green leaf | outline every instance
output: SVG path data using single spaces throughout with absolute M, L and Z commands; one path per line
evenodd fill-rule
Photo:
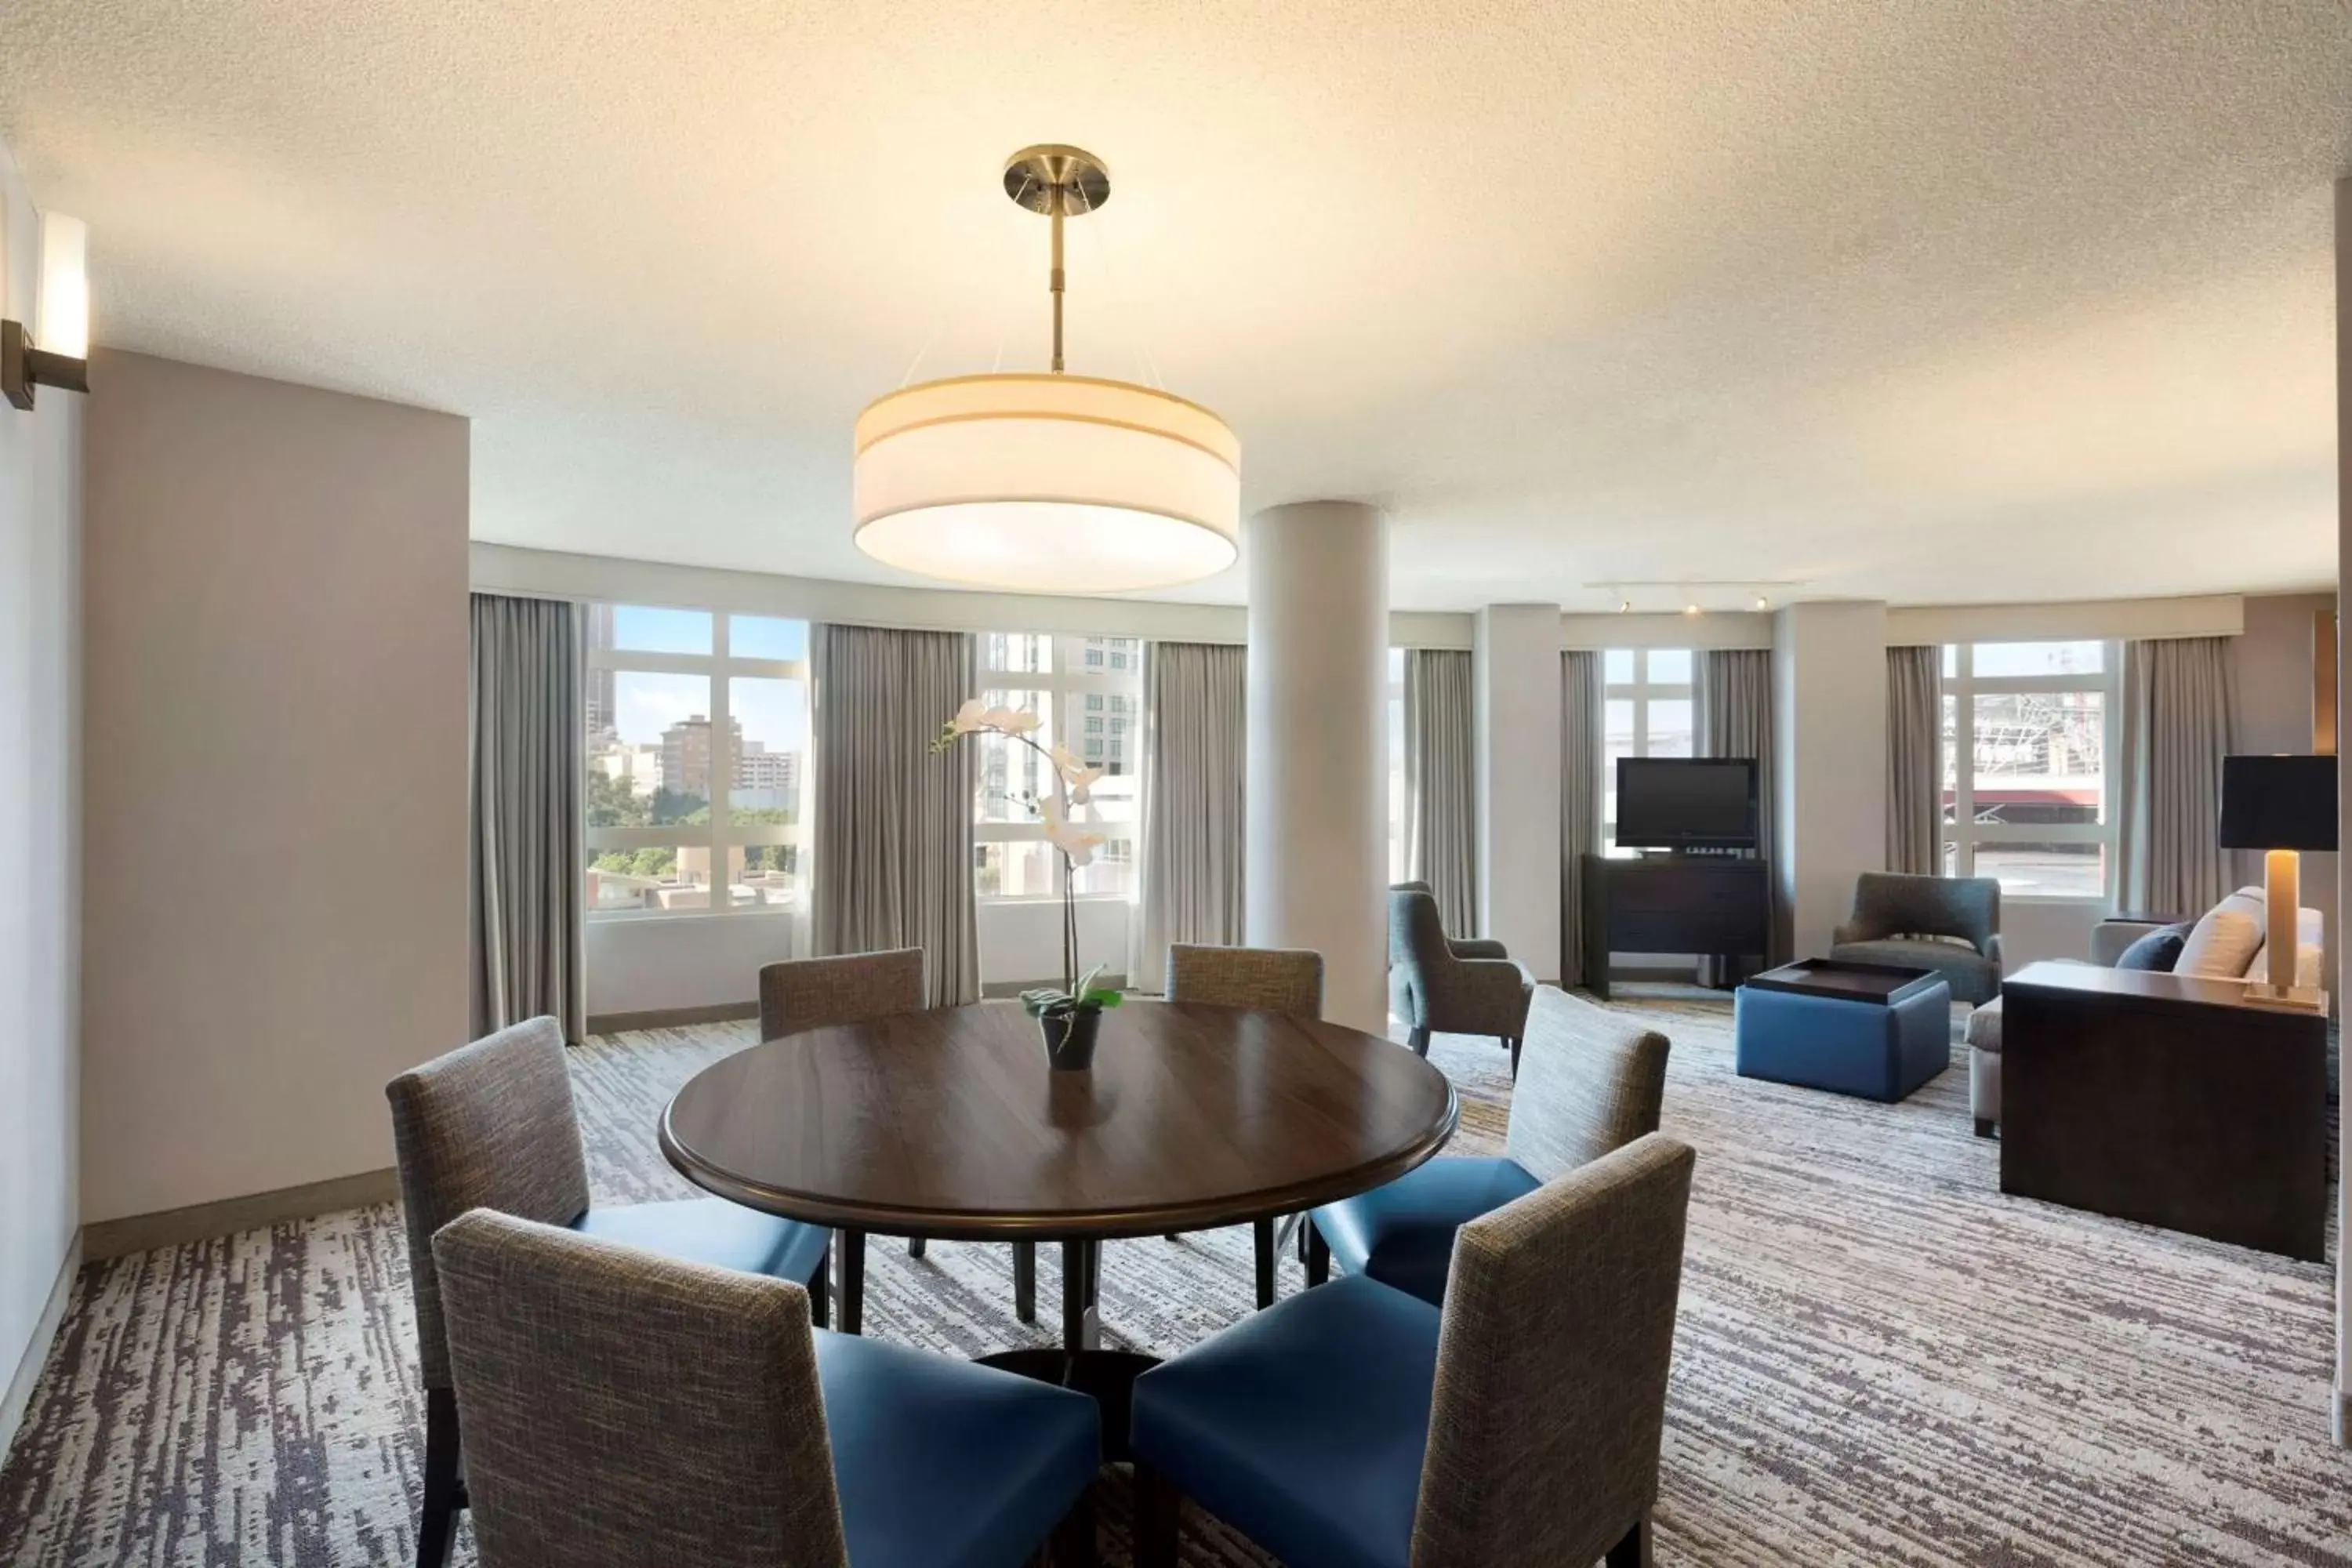
M 1103 1008 L 1114 1008 L 1122 1005 L 1124 1000 L 1123 993 L 1116 989 L 1108 987 L 1097 987 L 1085 993 L 1084 1001 L 1087 1004 Z

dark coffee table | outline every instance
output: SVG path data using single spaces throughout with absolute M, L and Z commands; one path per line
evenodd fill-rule
M 1929 969 L 1811 958 L 1756 975 L 1739 988 L 1735 1000 L 1735 1067 L 1740 1075 L 1887 1101 L 1900 1100 L 1951 1065 L 1950 992 L 1946 979 Z

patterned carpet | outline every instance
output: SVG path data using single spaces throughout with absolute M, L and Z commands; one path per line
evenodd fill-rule
M 2326 1438 L 2331 1340 L 2329 1270 L 1999 1195 L 1996 1145 L 1969 1137 L 1962 1068 L 1896 1108 L 1743 1080 L 1730 1075 L 1727 1005 L 1689 992 L 1620 1003 L 1657 1018 L 1675 1041 L 1665 1124 L 1700 1149 L 1658 1518 L 1660 1562 L 1706 1564 L 2324 1564 L 2352 1568 L 2352 1458 Z M 411 1557 L 420 1417 L 403 1235 L 388 1205 L 89 1268 L 0 1488 L 0 1563 L 356 1565 Z M 613 1037 L 574 1055 L 599 1201 L 687 1194 L 653 1149 L 654 1111 L 698 1064 L 751 1040 L 750 1025 Z M 1252 1295 L 1246 1231 L 1108 1247 L 1103 1300 L 1109 1342 L 1171 1352 L 1244 1314 Z M 877 1241 L 869 1268 L 868 1330 L 961 1355 L 1038 1340 L 1013 1320 L 1007 1248 L 936 1243 L 922 1262 Z M 1460 1152 L 1498 1148 L 1509 1089 L 1502 1054 L 1489 1043 L 1440 1037 L 1434 1057 L 1465 1091 Z M 1244 1543 L 1195 1520 L 1190 1562 L 1260 1563 Z M 1103 1481 L 1106 1559 L 1125 1562 L 1126 1498 L 1117 1471 Z M 1055 1299 L 1050 1257 L 1040 1300 Z

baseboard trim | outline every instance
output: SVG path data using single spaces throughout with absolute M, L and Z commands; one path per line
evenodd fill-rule
M 30 1400 L 71 1300 L 72 1289 L 83 1261 L 84 1236 L 78 1230 L 59 1268 L 30 1342 L 0 1397 L 0 1464 L 4 1466 L 29 1408 Z
M 242 1231 L 394 1200 L 399 1196 L 396 1170 L 383 1169 L 174 1209 L 89 1224 L 82 1229 L 84 1260 L 97 1262 L 238 1233 Z
M 761 1007 L 757 1001 L 589 1016 L 584 1023 L 588 1035 L 614 1034 L 632 1031 L 688 1026 L 700 1024 L 757 1018 Z

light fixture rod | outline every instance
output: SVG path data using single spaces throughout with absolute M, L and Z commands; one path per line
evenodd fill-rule
M 1064 187 L 1055 188 L 1050 219 L 1051 234 L 1051 260 L 1049 287 L 1052 301 L 1052 371 L 1058 374 L 1065 371 L 1065 325 L 1064 313 L 1066 285 L 1065 255 L 1065 224 L 1068 195 Z
M 1040 144 L 1016 153 L 1006 163 L 1003 178 L 1006 194 L 1018 205 L 1048 217 L 1051 226 L 1049 286 L 1052 307 L 1052 372 L 1061 374 L 1066 368 L 1065 318 L 1066 273 L 1065 228 L 1068 216 L 1090 215 L 1108 199 L 1109 179 L 1099 160 L 1081 149 L 1062 144 Z

